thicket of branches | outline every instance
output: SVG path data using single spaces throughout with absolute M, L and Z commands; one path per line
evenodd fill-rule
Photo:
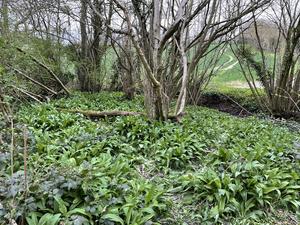
M 279 114 L 299 111 L 299 91 L 300 81 L 298 69 L 299 15 L 299 5 L 286 0 L 184 0 L 180 1 L 168 0 L 82 0 L 78 1 L 60 0 L 37 1 L 29 0 L 16 1 L 1 0 L 1 23 L 0 54 L 1 62 L 0 66 L 2 93 L 9 93 L 22 98 L 40 101 L 62 94 L 70 95 L 73 89 L 92 92 L 104 90 L 123 90 L 127 99 L 132 99 L 137 91 L 144 94 L 147 115 L 154 119 L 165 120 L 172 115 L 179 118 L 183 115 L 187 102 L 197 102 L 202 90 L 217 72 L 219 68 L 217 64 L 225 49 L 231 44 L 238 42 L 238 46 L 235 50 L 248 83 L 262 108 L 266 108 L 273 114 Z M 273 50 L 274 60 L 271 65 L 267 64 L 266 56 L 270 52 L 262 47 L 257 25 L 261 18 L 274 23 L 278 30 L 278 38 Z M 252 56 L 247 47 L 248 43 L 243 38 L 243 33 L 251 26 L 256 27 L 255 37 L 260 55 L 260 60 Z M 256 73 L 267 94 L 262 97 L 260 91 L 255 86 Z M 176 101 L 175 110 L 171 111 L 169 105 L 172 100 Z M 262 100 L 266 97 L 267 101 Z
M 300 112 L 300 76 L 299 59 L 300 53 L 299 49 L 300 31 L 300 9 L 299 7 L 300 1 L 295 1 L 277 0 L 270 6 L 266 12 L 266 25 L 272 27 L 272 31 L 273 36 L 269 38 L 272 44 L 268 47 L 264 46 L 264 32 L 261 28 L 262 25 L 256 15 L 252 15 L 252 20 L 253 37 L 255 41 L 255 47 L 259 52 L 258 56 L 254 54 L 254 49 L 249 46 L 243 33 L 240 36 L 240 42 L 237 47 L 235 52 L 241 66 L 242 71 L 249 85 L 253 94 L 256 98 L 261 108 L 266 109 L 272 114 L 279 115 L 292 115 Z M 262 93 L 255 83 L 257 77 L 263 87 L 264 93 Z

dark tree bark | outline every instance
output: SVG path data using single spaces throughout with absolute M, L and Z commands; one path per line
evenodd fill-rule
M 87 0 L 81 0 L 80 22 L 81 40 L 81 44 L 80 59 L 81 65 L 79 66 L 78 73 L 78 77 L 81 91 L 87 91 L 89 90 L 88 85 L 89 85 L 88 76 L 88 72 L 86 66 L 88 59 L 88 44 L 87 25 L 87 12 L 88 4 Z
M 93 35 L 93 39 L 91 47 L 91 57 L 93 60 L 93 62 L 96 67 L 99 66 L 100 62 L 101 53 L 100 44 L 100 37 L 102 25 L 102 20 L 98 13 L 97 13 L 94 11 L 93 10 L 92 19 Z M 93 0 L 95 1 L 91 4 L 94 4 L 94 8 L 100 13 L 102 13 L 102 8 L 101 10 L 102 5 L 102 1 L 98 0 Z

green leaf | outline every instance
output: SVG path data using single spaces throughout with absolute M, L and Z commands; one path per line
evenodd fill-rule
M 47 225 L 54 225 L 59 224 L 57 223 L 61 220 L 60 219 L 61 214 L 56 214 L 52 216 L 51 217 L 48 222 Z
M 90 218 L 92 217 L 91 214 L 88 213 L 84 210 L 86 209 L 80 208 L 76 208 L 68 212 L 67 213 L 67 217 L 71 216 L 72 215 L 78 215 L 78 214 L 86 216 Z
M 67 213 L 67 208 L 64 201 L 60 198 L 61 197 L 56 196 L 54 198 L 58 205 L 59 209 L 60 212 L 64 215 L 68 214 Z
M 32 212 L 32 214 L 31 212 L 27 218 L 26 216 L 26 220 L 29 225 L 38 225 L 38 221 L 37 214 L 36 212 Z
M 111 221 L 120 223 L 120 224 L 124 225 L 124 222 L 122 218 L 115 214 L 107 214 L 101 217 L 102 219 Z
M 130 224 L 131 219 L 132 215 L 133 207 L 129 206 L 127 206 L 123 208 L 124 214 L 125 212 L 126 222 L 128 224 Z
M 217 219 L 219 216 L 219 211 L 218 206 L 213 206 L 215 207 L 211 208 L 209 214 L 210 212 L 210 217 L 213 218 L 215 218 L 217 221 Z
M 43 215 L 40 220 L 39 223 L 39 225 L 57 225 L 60 219 L 61 214 L 57 214 L 53 215 L 48 213 L 44 215 Z
M 263 193 L 266 194 L 267 194 L 278 189 L 277 187 L 266 187 L 265 189 L 264 187 Z

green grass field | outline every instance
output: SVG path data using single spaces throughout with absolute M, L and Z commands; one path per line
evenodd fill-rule
M 226 89 L 230 88 L 243 89 L 249 89 L 247 82 L 243 74 L 238 61 L 234 54 L 230 48 L 227 48 L 224 53 L 219 60 L 218 65 L 216 66 L 220 66 L 220 68 L 212 79 L 208 87 L 209 89 L 218 90 Z M 274 55 L 270 53 L 266 55 L 268 68 L 272 68 L 273 59 Z M 260 55 L 258 51 L 255 52 L 255 57 L 258 61 L 262 59 L 261 58 Z M 260 85 L 258 79 L 257 82 L 257 86 L 259 86 Z

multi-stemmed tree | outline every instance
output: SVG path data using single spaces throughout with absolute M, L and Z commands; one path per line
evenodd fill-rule
M 200 61 L 210 49 L 226 42 L 237 34 L 235 29 L 249 20 L 249 15 L 255 14 L 264 6 L 270 2 L 269 0 L 255 1 L 229 0 L 224 1 L 218 0 L 193 0 L 171 1 L 167 0 L 163 1 L 157 0 L 149 1 L 145 0 L 139 1 L 135 0 L 129 1 L 113 0 L 114 5 L 118 16 L 117 20 L 126 22 L 128 30 L 121 32 L 128 35 L 132 39 L 133 45 L 143 66 L 145 75 L 144 80 L 145 105 L 146 105 L 148 116 L 153 119 L 166 120 L 169 114 L 170 93 L 168 89 L 168 81 L 172 80 L 172 85 L 178 85 L 177 96 L 177 101 L 174 114 L 178 117 L 184 114 L 185 105 L 187 100 L 187 94 L 188 82 L 190 75 L 194 73 Z
M 278 0 L 272 2 L 271 6 L 263 15 L 264 23 L 256 16 L 252 14 L 252 31 L 259 54 L 254 54 L 251 50 L 245 37 L 247 34 L 240 36 L 243 43 L 238 45 L 235 52 L 240 62 L 243 73 L 252 91 L 261 107 L 268 110 L 272 114 L 278 116 L 290 116 L 299 115 L 300 111 L 300 71 L 299 64 L 300 50 L 299 46 L 300 36 L 300 1 Z M 264 37 L 263 31 L 264 27 L 272 27 L 273 31 L 273 36 L 269 38 Z M 264 93 L 262 94 L 260 88 L 256 83 L 257 78 L 263 87 Z M 264 46 L 264 42 L 271 42 L 268 48 Z

